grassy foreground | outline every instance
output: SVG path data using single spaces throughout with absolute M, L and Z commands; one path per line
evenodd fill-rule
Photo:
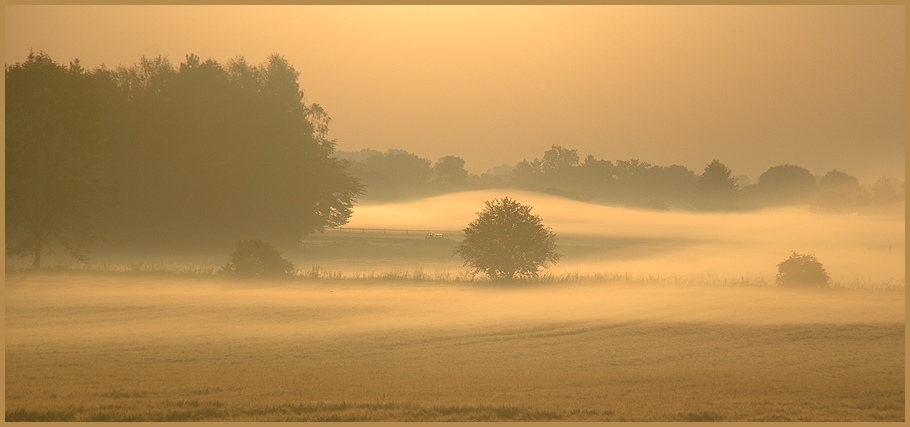
M 682 288 L 608 285 L 560 286 L 497 290 L 478 287 L 332 281 L 301 284 L 236 284 L 207 279 L 38 274 L 6 277 L 6 421 L 904 421 L 904 351 L 903 292 L 852 291 L 845 294 L 803 295 L 771 289 Z

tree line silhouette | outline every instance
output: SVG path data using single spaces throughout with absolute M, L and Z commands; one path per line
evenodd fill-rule
M 433 162 L 403 150 L 339 152 L 327 135 L 331 119 L 319 104 L 306 102 L 295 68 L 278 54 L 255 66 L 238 56 L 224 64 L 190 55 L 176 66 L 164 57 L 143 58 L 135 65 L 85 70 L 77 60 L 63 66 L 42 52 L 31 52 L 24 62 L 6 66 L 6 240 L 8 253 L 29 257 L 40 267 L 42 255 L 60 246 L 77 259 L 87 259 L 87 242 L 96 238 L 121 251 L 220 253 L 237 242 L 253 238 L 267 241 L 283 251 L 294 250 L 304 235 L 347 223 L 357 198 L 392 200 L 462 190 L 509 187 L 555 194 L 593 202 L 623 204 L 660 209 L 750 209 L 789 203 L 810 203 L 816 211 L 852 211 L 862 206 L 903 201 L 904 182 L 883 177 L 868 190 L 854 177 L 835 170 L 817 178 L 803 168 L 790 165 L 774 166 L 761 175 L 756 184 L 747 185 L 716 159 L 699 174 L 681 165 L 661 166 L 635 160 L 600 160 L 589 155 L 581 161 L 576 150 L 554 145 L 540 157 L 477 175 L 466 172 L 464 159 L 450 154 Z
M 350 171 L 365 187 L 364 199 L 388 200 L 463 190 L 509 187 L 552 194 L 585 201 L 657 209 L 726 210 L 750 210 L 783 205 L 806 204 L 815 212 L 853 212 L 868 207 L 903 202 L 905 192 L 904 181 L 881 176 L 871 187 L 863 186 L 856 177 L 834 169 L 821 176 L 815 176 L 803 167 L 788 164 L 769 167 L 753 185 L 745 176 L 734 176 L 734 172 L 719 160 L 713 160 L 699 173 L 681 165 L 659 166 L 635 159 L 614 161 L 597 159 L 591 154 L 581 160 L 576 150 L 554 145 L 541 156 L 530 161 L 522 160 L 513 166 L 505 165 L 480 175 L 467 173 L 463 159 L 455 156 L 445 156 L 434 163 L 404 150 L 392 149 L 385 152 L 369 149 L 351 152 L 339 151 L 336 155 L 350 162 Z
M 327 138 L 329 117 L 318 104 L 306 103 L 298 82 L 298 72 L 281 56 L 273 55 L 260 65 L 250 65 L 241 56 L 224 64 L 190 55 L 176 67 L 165 58 L 144 58 L 130 67 L 83 69 L 76 60 L 67 66 L 59 64 L 42 52 L 30 53 L 25 62 L 6 66 L 6 163 L 7 167 L 6 240 L 11 253 L 33 257 L 33 265 L 40 266 L 41 256 L 58 243 L 79 259 L 84 259 L 87 240 L 94 237 L 106 240 L 106 244 L 125 251 L 213 251 L 219 253 L 241 239 L 261 238 L 281 247 L 294 247 L 303 234 L 345 224 L 362 187 L 348 171 L 346 162 L 334 157 L 335 143 Z

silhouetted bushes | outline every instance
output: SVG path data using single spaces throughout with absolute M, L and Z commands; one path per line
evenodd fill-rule
M 258 239 L 237 242 L 235 251 L 231 253 L 229 262 L 223 267 L 222 272 L 227 275 L 239 278 L 251 279 L 256 278 L 284 278 L 291 277 L 296 273 L 292 262 L 282 257 L 280 253 L 270 244 Z
M 861 211 L 866 208 L 878 209 L 899 204 L 904 200 L 904 184 L 901 180 L 882 177 L 869 189 L 861 186 L 856 178 L 835 170 L 817 177 L 804 167 L 787 164 L 770 167 L 758 177 L 757 183 L 751 185 L 746 175 L 734 176 L 733 171 L 718 160 L 711 161 L 700 175 L 682 165 L 660 166 L 635 159 L 614 161 L 598 159 L 591 155 L 581 158 L 576 150 L 553 145 L 542 157 L 520 161 L 513 166 L 503 165 L 480 175 L 467 173 L 463 159 L 453 156 L 442 157 L 430 168 L 431 161 L 403 150 L 392 149 L 384 152 L 368 149 L 352 152 L 337 152 L 338 156 L 349 161 L 351 173 L 366 185 L 365 198 L 387 200 L 410 198 L 453 191 L 500 188 L 518 188 L 577 200 L 663 210 L 680 209 L 740 211 L 787 205 L 809 205 L 814 212 L 823 213 Z
M 829 276 L 824 267 L 814 255 L 809 255 L 799 254 L 794 251 L 790 257 L 778 264 L 778 273 L 776 277 L 777 284 L 785 287 L 808 288 L 829 288 Z

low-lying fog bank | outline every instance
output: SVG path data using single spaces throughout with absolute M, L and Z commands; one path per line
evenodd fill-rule
M 485 190 L 446 195 L 399 203 L 358 205 L 348 227 L 424 230 L 461 230 L 484 208 L 484 201 L 508 196 L 533 207 L 533 212 L 558 234 L 557 250 L 566 254 L 551 271 L 557 274 L 629 273 L 639 276 L 695 278 L 714 277 L 735 281 L 773 282 L 777 264 L 787 258 L 792 251 L 816 255 L 836 283 L 903 283 L 905 275 L 905 223 L 903 215 L 860 215 L 856 214 L 824 215 L 811 213 L 806 206 L 787 207 L 757 211 L 725 213 L 647 210 L 598 205 L 536 193 L 509 190 L 495 191 Z M 416 264 L 400 263 L 396 267 L 410 268 Z
M 180 279 L 78 275 L 72 276 L 35 274 L 7 277 L 6 298 L 7 342 L 21 344 L 35 338 L 47 342 L 49 334 L 61 340 L 91 341 L 194 337 L 209 339 L 246 337 L 323 336 L 384 330 L 439 328 L 448 330 L 509 325 L 567 323 L 615 323 L 645 321 L 670 322 L 715 322 L 741 324 L 853 323 L 904 322 L 904 292 L 845 290 L 822 292 L 797 292 L 777 288 L 608 284 L 518 286 L 500 287 L 488 284 L 422 285 L 414 282 L 316 281 L 300 283 L 242 283 L 203 279 Z
M 905 223 L 903 215 L 821 215 L 810 212 L 806 206 L 787 207 L 758 211 L 723 213 L 651 210 L 599 205 L 537 193 L 509 190 L 484 190 L 445 195 L 416 200 L 382 204 L 358 203 L 350 223 L 341 229 L 308 236 L 297 250 L 282 251 L 302 276 L 325 278 L 400 278 L 448 282 L 473 280 L 459 257 L 452 253 L 462 230 L 484 207 L 484 201 L 507 196 L 531 207 L 557 235 L 557 251 L 563 255 L 559 263 L 542 273 L 549 279 L 575 281 L 605 280 L 670 284 L 743 284 L 773 287 L 778 264 L 795 252 L 815 255 L 830 274 L 832 285 L 839 288 L 903 289 L 905 280 Z M 61 263 L 74 269 L 147 273 L 187 273 L 212 276 L 228 261 L 232 246 L 201 253 L 140 254 L 117 252 L 93 252 L 89 266 L 66 259 Z M 446 239 L 424 240 L 428 230 L 446 233 Z M 28 267 L 28 259 L 12 266 Z

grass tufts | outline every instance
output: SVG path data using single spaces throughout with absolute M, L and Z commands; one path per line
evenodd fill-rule
M 522 412 L 517 419 L 517 421 L 552 421 L 561 419 L 564 417 L 560 414 L 555 412 L 544 410 L 528 410 Z
M 146 397 L 150 394 L 145 391 L 135 391 L 115 390 L 105 392 L 98 394 L 99 397 L 114 398 L 137 398 Z
M 144 422 L 149 420 L 139 415 L 130 413 L 124 413 L 104 411 L 105 412 L 98 412 L 81 417 L 79 421 L 96 422 Z
M 721 414 L 711 411 L 699 411 L 697 412 L 688 412 L 684 414 L 681 414 L 680 421 L 693 422 L 712 422 L 723 421 L 726 417 Z
M 62 422 L 75 421 L 75 411 L 33 410 L 21 408 L 20 409 L 6 410 L 5 417 L 5 422 Z
M 545 271 L 535 277 L 515 280 L 507 283 L 515 286 L 577 283 L 649 285 L 653 284 L 732 287 L 775 287 L 773 280 L 766 277 L 720 277 L 710 273 L 701 275 L 663 275 L 648 273 L 612 273 L 602 272 L 596 273 L 565 272 L 559 273 Z M 296 270 L 291 281 L 354 281 L 377 282 L 409 282 L 451 284 L 463 283 L 476 284 L 485 284 L 493 282 L 484 276 L 474 275 L 463 269 L 425 271 L 422 267 L 390 269 L 385 271 L 349 272 L 327 270 L 318 265 L 312 265 L 309 270 Z M 199 264 L 153 263 L 112 264 L 104 263 L 80 263 L 68 262 L 45 267 L 37 271 L 48 273 L 98 273 L 131 276 L 218 278 L 223 277 L 218 266 Z M 904 291 L 905 287 L 905 278 L 868 282 L 857 279 L 849 280 L 832 280 L 830 290 Z M 29 274 L 36 271 L 24 264 L 7 264 L 6 269 L 7 274 Z

